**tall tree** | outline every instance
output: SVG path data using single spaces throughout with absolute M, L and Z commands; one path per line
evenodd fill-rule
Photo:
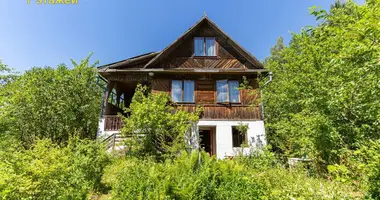
M 357 148 L 368 140 L 380 138 L 380 25 L 380 0 L 369 0 L 363 5 L 359 5 L 351 1 L 331 7 L 329 12 L 312 7 L 311 12 L 321 24 L 316 27 L 305 29 L 298 34 L 293 34 L 289 46 L 283 48 L 280 40 L 272 50 L 271 56 L 266 59 L 266 67 L 274 73 L 274 81 L 264 89 L 264 98 L 269 141 L 275 148 L 286 156 L 302 156 L 306 154 L 325 164 L 344 162 L 347 152 Z
M 6 121 L 7 125 L 7 133 L 14 135 L 23 142 L 25 146 L 29 146 L 37 138 L 48 138 L 57 143 L 63 143 L 67 141 L 70 134 L 78 133 L 80 138 L 94 138 L 96 135 L 102 93 L 96 82 L 97 73 L 95 68 L 96 64 L 89 65 L 89 56 L 78 64 L 73 61 L 73 68 L 71 69 L 64 65 L 60 65 L 56 68 L 49 67 L 43 68 L 34 68 L 26 72 L 15 81 L 8 84 L 0 93 L 7 96 L 2 100 L 0 110 L 0 121 Z

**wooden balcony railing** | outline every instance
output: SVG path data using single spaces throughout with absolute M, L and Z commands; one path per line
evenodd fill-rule
M 123 124 L 122 119 L 120 116 L 116 115 L 107 115 L 103 117 L 105 118 L 104 130 L 107 131 L 118 131 L 122 128 Z
M 214 120 L 212 119 L 239 120 L 261 120 L 261 112 L 260 107 L 244 106 L 236 105 L 232 106 L 214 105 L 203 105 L 203 111 L 201 116 L 200 119 L 207 119 Z M 184 105 L 183 104 L 182 109 L 186 111 L 191 112 L 195 111 L 196 107 L 192 105 Z
M 199 119 L 207 119 L 211 120 L 215 119 L 234 120 L 261 120 L 261 112 L 259 107 L 241 106 L 237 105 L 233 106 L 211 105 L 203 105 L 203 111 Z M 105 115 L 105 124 L 104 131 L 118 131 L 122 128 L 123 124 L 121 117 L 117 115 Z M 181 108 L 186 111 L 190 112 L 194 112 L 196 108 L 194 105 L 182 105 Z

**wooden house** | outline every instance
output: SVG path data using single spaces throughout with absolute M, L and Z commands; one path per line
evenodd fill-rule
M 212 155 L 216 154 L 218 158 L 235 155 L 239 151 L 248 151 L 249 148 L 241 148 L 243 141 L 248 141 L 247 145 L 255 147 L 265 145 L 265 132 L 261 109 L 257 100 L 259 96 L 259 85 L 257 79 L 259 75 L 268 72 L 257 59 L 232 39 L 207 17 L 205 16 L 170 45 L 161 51 L 148 53 L 99 67 L 98 72 L 107 82 L 104 98 L 104 102 L 98 135 L 105 136 L 119 133 L 122 124 L 121 119 L 117 115 L 124 107 L 128 107 L 138 83 L 149 85 L 153 92 L 164 92 L 170 95 L 174 103 L 189 111 L 193 111 L 199 104 L 203 107 L 203 111 L 194 134 L 198 134 L 201 139 L 199 145 Z M 247 134 L 243 135 L 239 134 L 237 127 L 240 123 L 248 126 Z M 239 86 L 244 80 L 245 84 L 243 88 Z

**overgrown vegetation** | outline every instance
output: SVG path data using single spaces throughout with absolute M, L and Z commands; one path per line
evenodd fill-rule
M 272 145 L 261 151 L 252 151 L 250 156 L 238 156 L 231 159 L 219 160 L 203 152 L 191 151 L 185 139 L 192 140 L 189 130 L 198 119 L 199 112 L 189 113 L 172 107 L 168 94 L 149 94 L 148 87 L 138 86 L 128 112 L 123 133 L 129 136 L 127 155 L 114 155 L 106 153 L 104 145 L 94 139 L 96 132 L 101 92 L 95 82 L 96 72 L 88 57 L 71 69 L 63 65 L 53 68 L 34 68 L 21 75 L 15 74 L 7 66 L 0 63 L 0 158 L 0 199 L 84 199 L 100 197 L 115 199 L 364 199 L 380 199 L 380 44 L 380 0 L 368 0 L 363 6 L 350 2 L 333 4 L 329 12 L 313 8 L 311 12 L 321 23 L 316 27 L 310 27 L 293 36 L 287 47 L 280 38 L 264 65 L 275 74 L 273 81 L 263 89 L 268 143 Z M 302 157 L 306 155 L 314 162 L 306 166 L 287 166 L 288 157 Z M 244 134 L 248 127 L 242 124 L 237 128 Z M 239 89 L 248 89 L 244 82 Z
M 308 177 L 303 169 L 294 169 L 294 171 L 290 171 L 274 164 L 274 157 L 269 152 L 256 154 L 242 159 L 224 160 L 218 160 L 214 157 L 210 157 L 207 153 L 194 151 L 191 155 L 184 151 L 173 160 L 168 159 L 164 162 L 157 162 L 145 159 L 128 158 L 121 160 L 107 168 L 103 181 L 112 188 L 111 194 L 114 199 L 295 199 L 299 198 L 306 199 L 350 199 L 359 198 L 352 188 L 337 182 L 330 182 L 326 180 Z
M 105 148 L 102 144 L 95 141 L 87 140 L 78 140 L 78 138 L 71 138 L 68 142 L 67 146 L 61 147 L 53 143 L 48 139 L 38 140 L 32 145 L 30 149 L 26 149 L 19 144 L 13 142 L 1 146 L 0 153 L 0 197 L 3 199 L 85 199 L 92 193 L 96 193 L 102 191 L 102 186 L 100 182 L 104 167 L 109 163 L 110 159 L 106 153 Z
M 160 159 L 173 156 L 179 153 L 181 150 L 190 148 L 188 141 L 193 141 L 191 133 L 191 129 L 198 120 L 200 110 L 196 110 L 195 112 L 187 112 L 181 109 L 175 109 L 171 104 L 171 98 L 165 93 L 151 94 L 146 86 L 138 85 L 134 94 L 131 105 L 125 110 L 130 116 L 122 118 L 125 124 L 122 130 L 123 134 L 131 138 L 126 145 L 131 148 L 127 150 L 131 154 L 144 157 L 151 156 Z
M 0 93 L 3 98 L 0 104 L 0 123 L 4 128 L 2 132 L 16 137 L 26 146 L 33 144 L 36 139 L 48 138 L 58 144 L 67 142 L 70 135 L 75 131 L 80 138 L 88 138 L 95 139 L 99 116 L 102 91 L 95 81 L 97 75 L 94 66 L 97 64 L 89 65 L 89 56 L 78 64 L 72 60 L 73 68 L 71 69 L 64 65 L 60 65 L 56 68 L 49 67 L 41 68 L 33 68 L 2 87 Z
M 329 14 L 325 11 L 312 9 L 311 13 L 322 23 L 318 26 L 304 30 L 299 34 L 294 34 L 289 46 L 285 48 L 281 38 L 272 50 L 272 54 L 265 62 L 267 68 L 275 73 L 274 81 L 264 89 L 265 107 L 268 130 L 268 137 L 278 152 L 287 156 L 300 156 L 305 152 L 311 157 L 322 164 L 339 163 L 347 159 L 347 151 L 359 148 L 369 140 L 375 140 L 380 138 L 380 86 L 379 82 L 380 72 L 380 27 L 378 23 L 380 16 L 380 0 L 369 0 L 363 7 L 349 1 L 339 6 L 333 6 Z

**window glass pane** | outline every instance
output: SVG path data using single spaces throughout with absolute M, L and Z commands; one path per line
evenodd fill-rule
M 121 94 L 120 98 L 119 107 L 119 108 L 123 109 L 124 107 L 124 94 L 125 93 Z
M 172 80 L 171 93 L 173 103 L 174 102 L 181 102 L 182 100 L 182 81 L 178 80 Z
M 217 102 L 228 102 L 228 87 L 227 80 L 218 80 L 216 86 L 217 84 Z
M 206 38 L 206 51 L 207 49 L 206 54 L 208 56 L 214 56 L 216 55 L 215 50 L 215 38 Z
M 204 38 L 202 37 L 195 37 L 194 40 L 194 50 L 195 56 L 203 56 L 205 55 L 204 48 Z
M 237 128 L 233 126 L 232 129 L 232 135 L 233 143 L 233 147 L 241 147 L 245 142 L 246 138 L 246 134 L 241 134 Z
M 194 81 L 189 80 L 185 80 L 184 83 L 184 102 L 194 102 Z
M 229 92 L 230 102 L 235 103 L 241 102 L 240 101 L 240 91 L 238 89 L 239 85 L 238 81 L 229 81 Z

